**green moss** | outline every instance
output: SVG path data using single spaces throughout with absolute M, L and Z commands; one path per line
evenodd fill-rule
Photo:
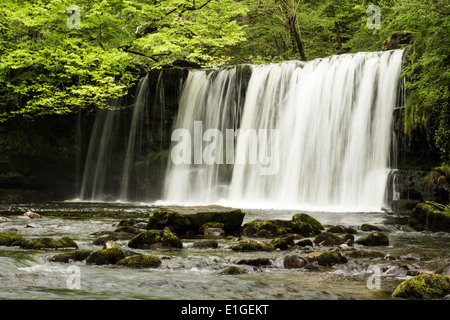
M 416 276 L 412 278 L 401 283 L 392 294 L 395 297 L 410 299 L 429 299 L 442 298 L 448 294 L 450 294 L 450 277 L 443 275 L 432 274 L 430 275 L 422 275 Z
M 384 233 L 380 232 L 374 232 L 366 236 L 364 236 L 356 240 L 355 243 L 356 243 L 367 246 L 385 246 L 389 245 L 389 238 Z
M 235 266 L 230 266 L 221 272 L 222 274 L 233 275 L 237 275 L 242 274 L 244 273 L 242 269 L 242 268 Z
M 78 248 L 77 243 L 73 240 L 67 237 L 64 237 L 60 239 L 44 238 L 39 238 L 28 240 L 22 241 L 20 246 L 25 249 L 55 249 L 74 248 Z
M 90 250 L 77 250 L 77 251 L 69 253 L 59 254 L 56 255 L 51 258 L 52 263 L 53 262 L 60 262 L 69 263 L 72 261 L 82 261 L 87 259 L 87 257 L 93 252 Z
M 422 230 L 426 229 L 432 231 L 439 231 L 450 232 L 450 208 L 446 206 L 437 203 L 426 201 L 416 205 L 412 212 L 408 222 L 410 226 L 417 230 Z
M 133 238 L 129 241 L 128 246 L 132 248 L 149 249 L 157 247 L 178 248 L 182 248 L 182 243 L 180 239 L 175 235 L 171 232 L 158 230 L 149 230 L 140 233 Z
M 301 213 L 294 215 L 292 218 L 293 221 L 303 222 L 309 224 L 313 228 L 315 232 L 317 232 L 321 230 L 324 230 L 324 226 L 316 219 L 312 217 L 307 214 L 303 213 Z
M 3 246 L 17 246 L 21 244 L 21 243 L 26 240 L 20 235 L 15 233 L 0 233 L 0 245 Z
M 152 255 L 135 255 L 120 260 L 115 264 L 118 266 L 123 266 L 133 268 L 158 268 L 162 263 L 160 259 Z
M 237 245 L 232 247 L 233 252 L 234 251 L 247 252 L 260 251 L 274 251 L 275 247 L 271 244 L 267 244 L 256 242 L 247 242 L 243 241 L 245 242 L 241 242 Z
M 314 244 L 319 245 L 329 246 L 338 245 L 344 243 L 344 240 L 334 234 L 326 232 L 323 232 L 316 236 L 314 240 L 313 239 Z
M 119 261 L 125 258 L 125 254 L 123 250 L 120 248 L 112 248 L 108 249 L 101 249 L 93 251 L 87 258 L 86 261 L 87 264 L 103 265 L 108 264 L 115 264 Z
M 303 236 L 310 236 L 314 234 L 314 228 L 307 223 L 296 220 L 254 220 L 247 223 L 242 227 L 242 231 L 243 235 L 251 237 L 263 237 L 270 238 L 284 235 L 294 233 L 299 234 Z
M 347 263 L 348 261 L 344 254 L 340 252 L 323 252 L 319 257 L 318 255 L 317 261 L 320 266 L 331 266 L 338 263 Z
M 198 241 L 193 244 L 193 247 L 196 248 L 206 249 L 207 248 L 214 248 L 212 249 L 218 248 L 218 242 L 214 240 L 206 240 L 202 241 Z

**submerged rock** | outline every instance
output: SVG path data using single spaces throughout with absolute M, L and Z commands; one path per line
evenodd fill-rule
M 275 247 L 271 244 L 267 244 L 253 241 L 244 241 L 230 248 L 234 251 L 248 252 L 259 251 L 274 251 Z
M 334 252 L 314 252 L 309 254 L 308 256 L 308 260 L 313 261 L 317 261 L 317 263 L 321 266 L 327 266 L 327 267 L 340 263 L 345 263 L 349 262 L 345 255 L 338 251 Z
M 45 238 L 38 238 L 29 240 L 25 240 L 20 243 L 20 247 L 26 249 L 55 249 L 74 248 L 78 248 L 77 243 L 73 240 L 67 237 L 64 237 L 59 239 Z
M 185 234 L 191 232 L 195 234 L 203 233 L 202 227 L 206 224 L 215 223 L 219 223 L 222 229 L 229 234 L 237 234 L 240 230 L 245 214 L 241 209 L 232 208 L 214 205 L 209 206 L 177 207 L 163 207 L 155 210 L 149 217 L 147 229 L 156 229 L 161 230 L 167 227 L 172 228 L 176 234 Z
M 50 261 L 55 262 L 60 262 L 69 263 L 75 261 L 82 261 L 87 259 L 87 257 L 93 252 L 90 250 L 78 250 L 73 252 L 54 255 L 50 260 Z
M 114 248 L 94 250 L 86 259 L 86 263 L 89 264 L 101 265 L 110 264 L 115 264 L 119 261 L 125 258 L 126 256 L 124 252 L 121 248 L 118 248 Z
M 378 227 L 374 225 L 368 224 L 362 224 L 361 227 L 361 231 L 381 231 L 383 230 Z
M 240 265 L 249 265 L 257 267 L 264 266 L 268 266 L 272 265 L 272 260 L 268 258 L 257 258 L 253 259 L 243 259 L 238 261 L 237 264 Z
M 120 260 L 115 264 L 118 266 L 123 266 L 133 268 L 158 268 L 162 263 L 160 259 L 152 255 L 135 255 L 130 257 L 128 257 Z
M 128 242 L 128 246 L 131 248 L 145 249 L 160 248 L 182 248 L 183 244 L 179 238 L 171 232 L 162 230 L 149 230 L 140 233 L 133 238 Z
M 230 266 L 221 272 L 221 274 L 233 275 L 237 275 L 245 273 L 244 272 L 242 268 L 235 266 Z
M 397 287 L 393 293 L 393 296 L 396 297 L 410 299 L 436 299 L 443 298 L 450 293 L 450 277 L 444 275 L 432 274 L 430 275 L 422 275 L 416 276 L 410 279 L 403 282 Z
M 364 236 L 356 240 L 355 243 L 356 243 L 367 246 L 385 246 L 389 245 L 389 238 L 384 233 L 380 232 L 374 232 L 366 236 Z
M 21 235 L 14 233 L 0 233 L 0 246 L 18 246 L 25 240 Z
M 297 255 L 288 255 L 290 256 L 286 256 L 283 260 L 283 264 L 284 268 L 289 269 L 299 268 L 303 268 L 307 266 L 308 264 L 308 262 L 304 259 L 301 257 Z
M 295 236 L 293 235 L 286 235 L 286 236 L 272 240 L 271 243 L 276 249 L 286 250 L 290 248 L 291 246 L 295 245 L 294 240 Z
M 199 249 L 211 248 L 215 249 L 218 248 L 218 242 L 214 240 L 203 240 L 205 241 L 200 241 L 194 242 L 193 247 L 194 248 L 201 248 Z

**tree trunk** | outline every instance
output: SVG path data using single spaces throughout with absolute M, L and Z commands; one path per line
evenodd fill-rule
M 342 53 L 342 43 L 340 34 L 340 30 L 339 25 L 337 21 L 335 21 L 334 24 L 335 24 L 335 28 L 337 37 L 338 47 L 339 53 Z
M 291 34 L 293 37 L 296 43 L 302 61 L 307 61 L 307 59 L 304 50 L 303 45 L 300 34 L 297 29 L 296 24 L 296 17 L 291 17 L 289 20 L 289 25 Z

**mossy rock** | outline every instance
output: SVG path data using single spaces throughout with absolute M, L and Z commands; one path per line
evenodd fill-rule
M 394 297 L 410 299 L 437 299 L 442 298 L 450 293 L 450 277 L 445 275 L 432 274 L 428 275 L 422 275 L 416 276 L 410 279 L 403 282 L 397 287 L 393 293 Z
M 301 213 L 294 215 L 292 218 L 293 221 L 297 221 L 306 223 L 310 225 L 316 233 L 320 232 L 320 231 L 325 229 L 323 225 L 316 219 L 307 214 L 303 213 Z
M 445 264 L 437 270 L 436 271 L 435 273 L 438 274 L 442 275 L 446 275 L 450 276 L 450 262 L 449 262 Z
M 266 266 L 268 266 L 272 265 L 272 260 L 268 258 L 255 258 L 253 259 L 242 259 L 237 262 L 238 265 L 249 265 L 257 267 Z
M 101 249 L 93 251 L 86 259 L 86 263 L 89 264 L 102 265 L 111 264 L 115 264 L 119 261 L 125 258 L 126 256 L 124 252 L 121 248 L 111 248 L 107 249 Z
M 382 258 L 386 255 L 384 253 L 377 251 L 370 251 L 358 250 L 354 250 L 356 251 L 351 251 L 347 253 L 347 256 L 353 258 Z
M 365 232 L 372 231 L 381 231 L 383 230 L 378 227 L 374 225 L 368 224 L 362 224 L 360 228 L 362 232 L 363 231 L 367 231 Z
M 308 261 L 297 255 L 287 255 L 283 260 L 283 264 L 284 268 L 289 269 L 293 269 L 304 268 L 308 265 Z
M 221 225 L 224 231 L 229 234 L 235 234 L 239 232 L 244 218 L 245 214 L 241 209 L 230 208 L 221 206 L 212 205 L 210 206 L 178 207 L 163 207 L 155 210 L 149 217 L 147 229 L 164 229 L 165 227 L 169 227 L 173 228 L 174 232 L 178 234 L 184 234 L 189 232 L 202 233 L 201 228 L 206 224 L 216 223 Z
M 145 249 L 160 248 L 182 248 L 183 245 L 180 239 L 174 234 L 172 232 L 160 230 L 149 230 L 140 233 L 133 238 L 128 242 L 128 246 L 131 248 Z
M 206 240 L 202 241 L 200 241 L 194 242 L 193 247 L 193 248 L 197 248 L 204 249 L 211 248 L 215 249 L 218 248 L 218 242 L 214 240 Z
M 324 232 L 322 232 L 318 235 L 317 235 L 313 241 L 315 245 L 333 246 L 343 244 L 344 240 L 341 238 L 332 233 Z
M 131 268 L 158 268 L 162 263 L 160 259 L 152 255 L 135 255 L 120 260 L 115 264 L 118 266 L 123 266 Z
M 232 247 L 233 252 L 234 251 L 247 252 L 262 251 L 274 251 L 275 247 L 271 244 L 267 244 L 256 242 L 248 242 L 242 241 L 244 242 L 241 242 L 237 245 Z
M 312 247 L 314 246 L 313 242 L 309 239 L 302 239 L 295 243 L 296 246 L 303 247 L 309 246 Z
M 288 234 L 298 234 L 305 237 L 313 235 L 314 231 L 312 226 L 305 222 L 296 221 L 292 220 L 280 220 L 254 220 L 245 224 L 242 228 L 242 235 L 250 237 L 261 237 L 270 238 L 282 236 Z
M 331 233 L 341 233 L 354 234 L 358 232 L 353 228 L 352 227 L 348 227 L 336 225 L 337 226 L 333 226 L 326 230 L 326 232 Z
M 90 250 L 78 250 L 73 252 L 60 254 L 54 255 L 51 259 L 52 262 L 60 262 L 69 263 L 73 261 L 82 261 L 87 259 L 87 257 L 93 252 Z
M 27 240 L 21 242 L 20 247 L 26 249 L 57 249 L 74 248 L 78 248 L 77 243 L 73 240 L 67 237 L 64 237 L 59 239 L 45 238 L 39 238 Z
M 15 233 L 0 233 L 0 246 L 20 246 L 23 241 L 24 243 L 25 239 L 20 235 Z
M 293 235 L 287 235 L 280 238 L 277 238 L 271 241 L 271 244 L 277 249 L 286 250 L 290 248 L 291 246 L 295 245 L 294 238 L 295 240 L 295 236 Z
M 366 236 L 364 236 L 356 240 L 355 243 L 357 243 L 366 246 L 385 246 L 389 245 L 389 239 L 386 234 L 385 234 L 381 232 L 374 232 Z
M 428 201 L 423 202 L 416 205 L 412 212 L 408 222 L 410 226 L 417 230 L 441 231 L 446 232 L 450 232 L 450 207 Z
M 244 272 L 242 268 L 235 266 L 230 266 L 221 272 L 221 274 L 232 275 L 236 275 L 243 274 Z
M 340 263 L 345 263 L 349 262 L 345 255 L 338 251 L 334 252 L 316 252 L 310 253 L 307 258 L 311 261 L 317 261 L 318 265 L 327 267 Z

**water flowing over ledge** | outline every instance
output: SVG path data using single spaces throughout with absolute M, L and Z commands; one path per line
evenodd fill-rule
M 304 63 L 296 61 L 265 65 L 244 65 L 214 69 L 190 70 L 185 79 L 180 79 L 178 85 L 180 89 L 179 105 L 172 132 L 182 129 L 189 133 L 189 139 L 193 145 L 186 164 L 175 164 L 173 160 L 173 148 L 166 165 L 163 193 L 155 204 L 201 205 L 214 203 L 243 208 L 261 208 L 302 209 L 312 211 L 378 211 L 387 206 L 386 193 L 390 168 L 392 113 L 397 101 L 403 50 L 348 54 L 319 59 Z M 108 200 L 121 201 L 154 202 L 144 190 L 153 183 L 148 171 L 156 169 L 145 166 L 149 132 L 159 130 L 158 124 L 147 120 L 158 114 L 158 121 L 165 122 L 164 94 L 159 76 L 156 96 L 149 100 L 148 86 L 149 78 L 141 79 L 136 95 L 134 110 L 125 133 L 121 138 L 126 146 L 120 151 L 114 150 L 111 141 L 118 120 L 112 116 L 99 117 L 99 122 L 93 131 L 88 156 L 97 161 L 87 161 L 80 196 L 82 201 L 105 201 L 105 194 Z M 103 182 L 105 177 L 112 176 L 107 169 L 113 152 L 121 152 L 123 163 L 120 177 L 115 177 L 121 188 L 115 195 L 109 195 Z M 172 138 L 172 147 L 180 147 L 181 141 Z

